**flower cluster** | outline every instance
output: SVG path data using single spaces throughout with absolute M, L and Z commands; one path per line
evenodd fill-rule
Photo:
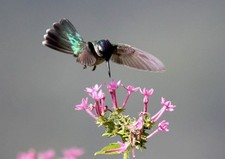
M 88 97 L 82 99 L 81 104 L 76 105 L 75 108 L 77 110 L 83 110 L 89 114 L 96 122 L 100 126 L 105 126 L 105 131 L 102 136 L 111 137 L 120 136 L 122 141 L 123 142 L 112 143 L 94 154 L 106 154 L 110 155 L 119 154 L 123 154 L 125 159 L 129 159 L 129 153 L 132 152 L 132 156 L 135 157 L 135 148 L 137 149 L 146 148 L 145 144 L 146 144 L 148 139 L 158 132 L 168 132 L 169 122 L 163 120 L 155 127 L 156 124 L 159 120 L 165 111 L 173 111 L 176 106 L 171 104 L 171 101 L 167 101 L 165 98 L 161 97 L 161 108 L 156 114 L 152 116 L 148 113 L 148 109 L 149 97 L 153 95 L 154 89 L 149 89 L 137 87 L 134 87 L 130 85 L 126 86 L 121 84 L 121 80 L 117 82 L 113 80 L 108 84 L 106 84 L 106 88 L 107 88 L 110 94 L 112 101 L 112 109 L 108 107 L 105 103 L 106 95 L 101 89 L 102 85 L 97 84 L 91 88 L 86 88 L 85 90 L 88 94 L 95 102 L 88 104 Z M 133 118 L 128 115 L 124 115 L 123 113 L 127 104 L 127 102 L 133 92 L 137 92 L 138 90 L 143 96 L 143 110 L 139 114 L 137 118 Z M 127 92 L 124 101 L 122 105 L 118 105 L 116 91 L 121 85 Z M 153 128 L 157 128 L 150 133 L 146 132 L 153 129 Z
M 37 153 L 35 150 L 30 150 L 27 152 L 22 152 L 17 155 L 17 159 L 53 159 L 57 158 L 55 156 L 55 151 L 53 149 L 49 149 L 49 150 L 42 152 Z M 83 155 L 84 154 L 84 150 L 79 148 L 73 147 L 72 148 L 64 150 L 63 150 L 62 154 L 63 152 L 63 157 L 59 158 L 62 159 L 77 159 L 78 157 Z

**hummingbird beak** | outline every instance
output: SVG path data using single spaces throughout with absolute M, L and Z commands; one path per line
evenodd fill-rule
M 111 76 L 110 65 L 109 61 L 106 61 L 107 66 L 108 70 L 109 77 L 111 78 Z

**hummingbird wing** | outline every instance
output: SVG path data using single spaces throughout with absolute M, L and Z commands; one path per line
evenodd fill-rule
M 47 29 L 44 38 L 45 40 L 41 43 L 44 45 L 51 48 L 64 53 L 71 54 L 77 57 L 77 61 L 84 65 L 92 65 L 95 63 L 96 59 L 87 46 L 87 44 L 80 35 L 77 31 L 75 27 L 73 25 L 69 20 L 64 18 L 59 21 L 61 22 L 53 23 L 53 28 Z
M 111 60 L 116 63 L 128 66 L 129 67 L 135 68 L 137 69 L 151 71 L 156 72 L 160 72 L 165 70 L 165 66 L 163 64 L 159 59 L 152 55 L 144 51 L 126 44 L 118 44 L 114 46 L 116 48 L 111 57 Z

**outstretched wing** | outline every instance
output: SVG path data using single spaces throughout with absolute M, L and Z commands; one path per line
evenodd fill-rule
M 137 69 L 151 71 L 156 72 L 160 72 L 165 70 L 165 66 L 163 64 L 159 59 L 152 55 L 144 51 L 126 44 L 119 44 L 115 45 L 115 50 L 111 57 L 111 60 L 116 63 L 128 66 L 129 67 L 135 68 Z
M 65 19 L 62 19 L 58 22 L 53 24 L 53 28 L 49 29 L 46 30 L 46 35 L 45 33 L 44 38 L 45 40 L 41 43 L 44 45 L 61 52 L 71 54 L 77 57 L 77 61 L 81 63 L 83 65 L 87 65 L 89 66 L 94 64 L 96 60 L 96 59 L 87 46 L 86 42 L 85 42 L 71 22 L 67 19 L 63 18 Z

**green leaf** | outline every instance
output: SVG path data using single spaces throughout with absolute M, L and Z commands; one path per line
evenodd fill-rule
M 118 152 L 107 152 L 105 151 L 113 150 L 121 147 L 120 146 L 118 143 L 112 143 L 108 145 L 103 148 L 99 151 L 96 152 L 95 155 L 103 154 L 106 155 L 112 155 L 121 154 Z

